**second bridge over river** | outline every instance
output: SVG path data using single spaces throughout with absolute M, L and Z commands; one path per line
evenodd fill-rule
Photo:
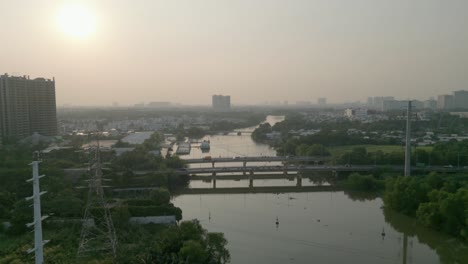
M 215 157 L 207 156 L 203 158 L 193 159 L 184 159 L 184 162 L 188 164 L 201 164 L 203 163 L 208 164 L 212 164 L 213 169 L 217 163 L 243 163 L 244 168 L 248 163 L 259 162 L 281 162 L 286 164 L 289 163 L 294 163 L 301 162 L 317 164 L 323 164 L 327 159 L 326 157 L 314 156 L 248 156 L 226 157 L 221 157 L 217 158 Z

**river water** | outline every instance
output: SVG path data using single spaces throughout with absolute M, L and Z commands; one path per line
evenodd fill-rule
M 213 194 L 181 195 L 174 198 L 172 203 L 183 209 L 183 220 L 198 219 L 209 232 L 223 232 L 228 241 L 228 248 L 231 254 L 231 263 L 239 264 L 246 263 L 270 264 L 297 263 L 434 263 L 468 263 L 468 248 L 454 239 L 433 231 L 418 226 L 413 219 L 382 209 L 383 203 L 381 199 L 360 194 L 339 192 L 266 193 L 244 194 Z M 195 147 L 187 158 L 202 157 L 208 155 L 216 157 L 271 155 L 275 155 L 275 151 L 267 146 L 253 142 L 248 134 L 239 136 L 233 134 L 210 136 L 211 148 L 209 153 L 203 153 Z M 286 179 L 262 179 L 254 181 L 254 186 L 292 186 L 296 182 Z M 217 187 L 248 187 L 248 180 L 217 180 Z M 189 188 L 202 188 L 213 187 L 210 181 L 192 181 Z M 283 117 L 268 116 L 267 122 L 281 121 Z M 303 186 L 316 184 L 304 179 Z M 215 165 L 217 166 L 233 166 L 233 163 Z

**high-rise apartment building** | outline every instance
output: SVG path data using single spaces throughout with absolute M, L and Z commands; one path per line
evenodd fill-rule
M 318 98 L 317 103 L 319 106 L 326 106 L 327 102 L 327 98 Z
M 19 77 L 5 74 L 0 76 L 0 129 L 1 133 L 4 138 L 23 138 L 31 135 L 36 132 L 45 136 L 52 136 L 57 134 L 56 100 L 55 95 L 55 80 L 41 78 L 31 79 L 27 76 Z
M 212 106 L 214 110 L 219 111 L 229 111 L 231 106 L 230 103 L 230 96 L 217 95 L 213 95 L 212 98 Z
M 423 102 L 424 104 L 424 108 L 427 109 L 436 109 L 437 107 L 437 101 L 433 99 L 428 99 L 430 100 L 427 100 Z
M 454 108 L 454 97 L 451 95 L 439 95 L 438 97 L 437 104 L 437 108 L 440 109 L 450 109 Z
M 454 91 L 453 94 L 453 103 L 455 108 L 468 108 L 468 91 L 461 90 L 459 91 Z

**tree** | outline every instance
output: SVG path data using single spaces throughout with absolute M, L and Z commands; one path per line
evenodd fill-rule
M 347 183 L 348 187 L 354 190 L 363 191 L 375 191 L 379 189 L 383 185 L 382 182 L 378 182 L 374 177 L 373 175 L 361 175 L 357 173 L 354 173 L 350 175 L 346 181 L 346 185 Z
M 391 208 L 399 212 L 409 215 L 415 215 L 417 209 L 420 203 L 427 202 L 427 193 L 429 189 L 426 183 L 415 177 L 403 177 L 402 176 L 392 179 L 388 179 L 386 185 L 386 191 L 384 197 L 385 204 Z
M 0 219 L 5 219 L 10 217 L 10 212 L 13 208 L 12 206 L 14 203 L 14 198 L 12 194 L 10 192 L 6 191 L 0 191 Z
M 115 208 L 114 209 L 112 213 L 113 221 L 116 227 L 124 226 L 129 223 L 128 222 L 131 215 L 130 214 L 127 205 L 122 205 Z
M 207 257 L 207 253 L 204 248 L 199 241 L 189 240 L 184 242 L 179 252 L 180 262 L 178 263 L 185 264 L 202 264 L 206 263 Z
M 15 203 L 14 208 L 12 214 L 11 222 L 11 226 L 9 230 L 8 229 L 9 233 L 10 233 L 14 235 L 18 235 L 23 233 L 27 231 L 26 223 L 32 222 L 33 216 L 33 211 L 31 207 L 30 206 L 30 201 L 20 200 L 19 201 Z
M 212 261 L 211 263 L 218 263 L 222 264 L 227 263 L 230 261 L 230 254 L 228 250 L 226 248 L 227 244 L 227 240 L 225 238 L 223 233 L 208 233 L 207 236 L 207 242 L 208 252 Z
M 159 188 L 157 189 L 151 190 L 150 194 L 149 195 L 150 199 L 153 200 L 155 205 L 161 205 L 168 204 L 170 200 L 170 194 L 168 190 L 163 188 Z

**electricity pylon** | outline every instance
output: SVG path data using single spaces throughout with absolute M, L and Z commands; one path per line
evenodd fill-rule
M 88 198 L 82 223 L 82 228 L 80 238 L 80 242 L 77 255 L 78 258 L 87 257 L 93 257 L 110 256 L 115 259 L 117 242 L 115 231 L 108 204 L 106 203 L 103 190 L 102 165 L 100 155 L 100 149 L 99 143 L 98 139 L 95 147 L 90 149 L 91 154 L 94 149 L 94 153 L 89 163 L 89 173 L 90 177 L 89 181 L 89 187 Z

